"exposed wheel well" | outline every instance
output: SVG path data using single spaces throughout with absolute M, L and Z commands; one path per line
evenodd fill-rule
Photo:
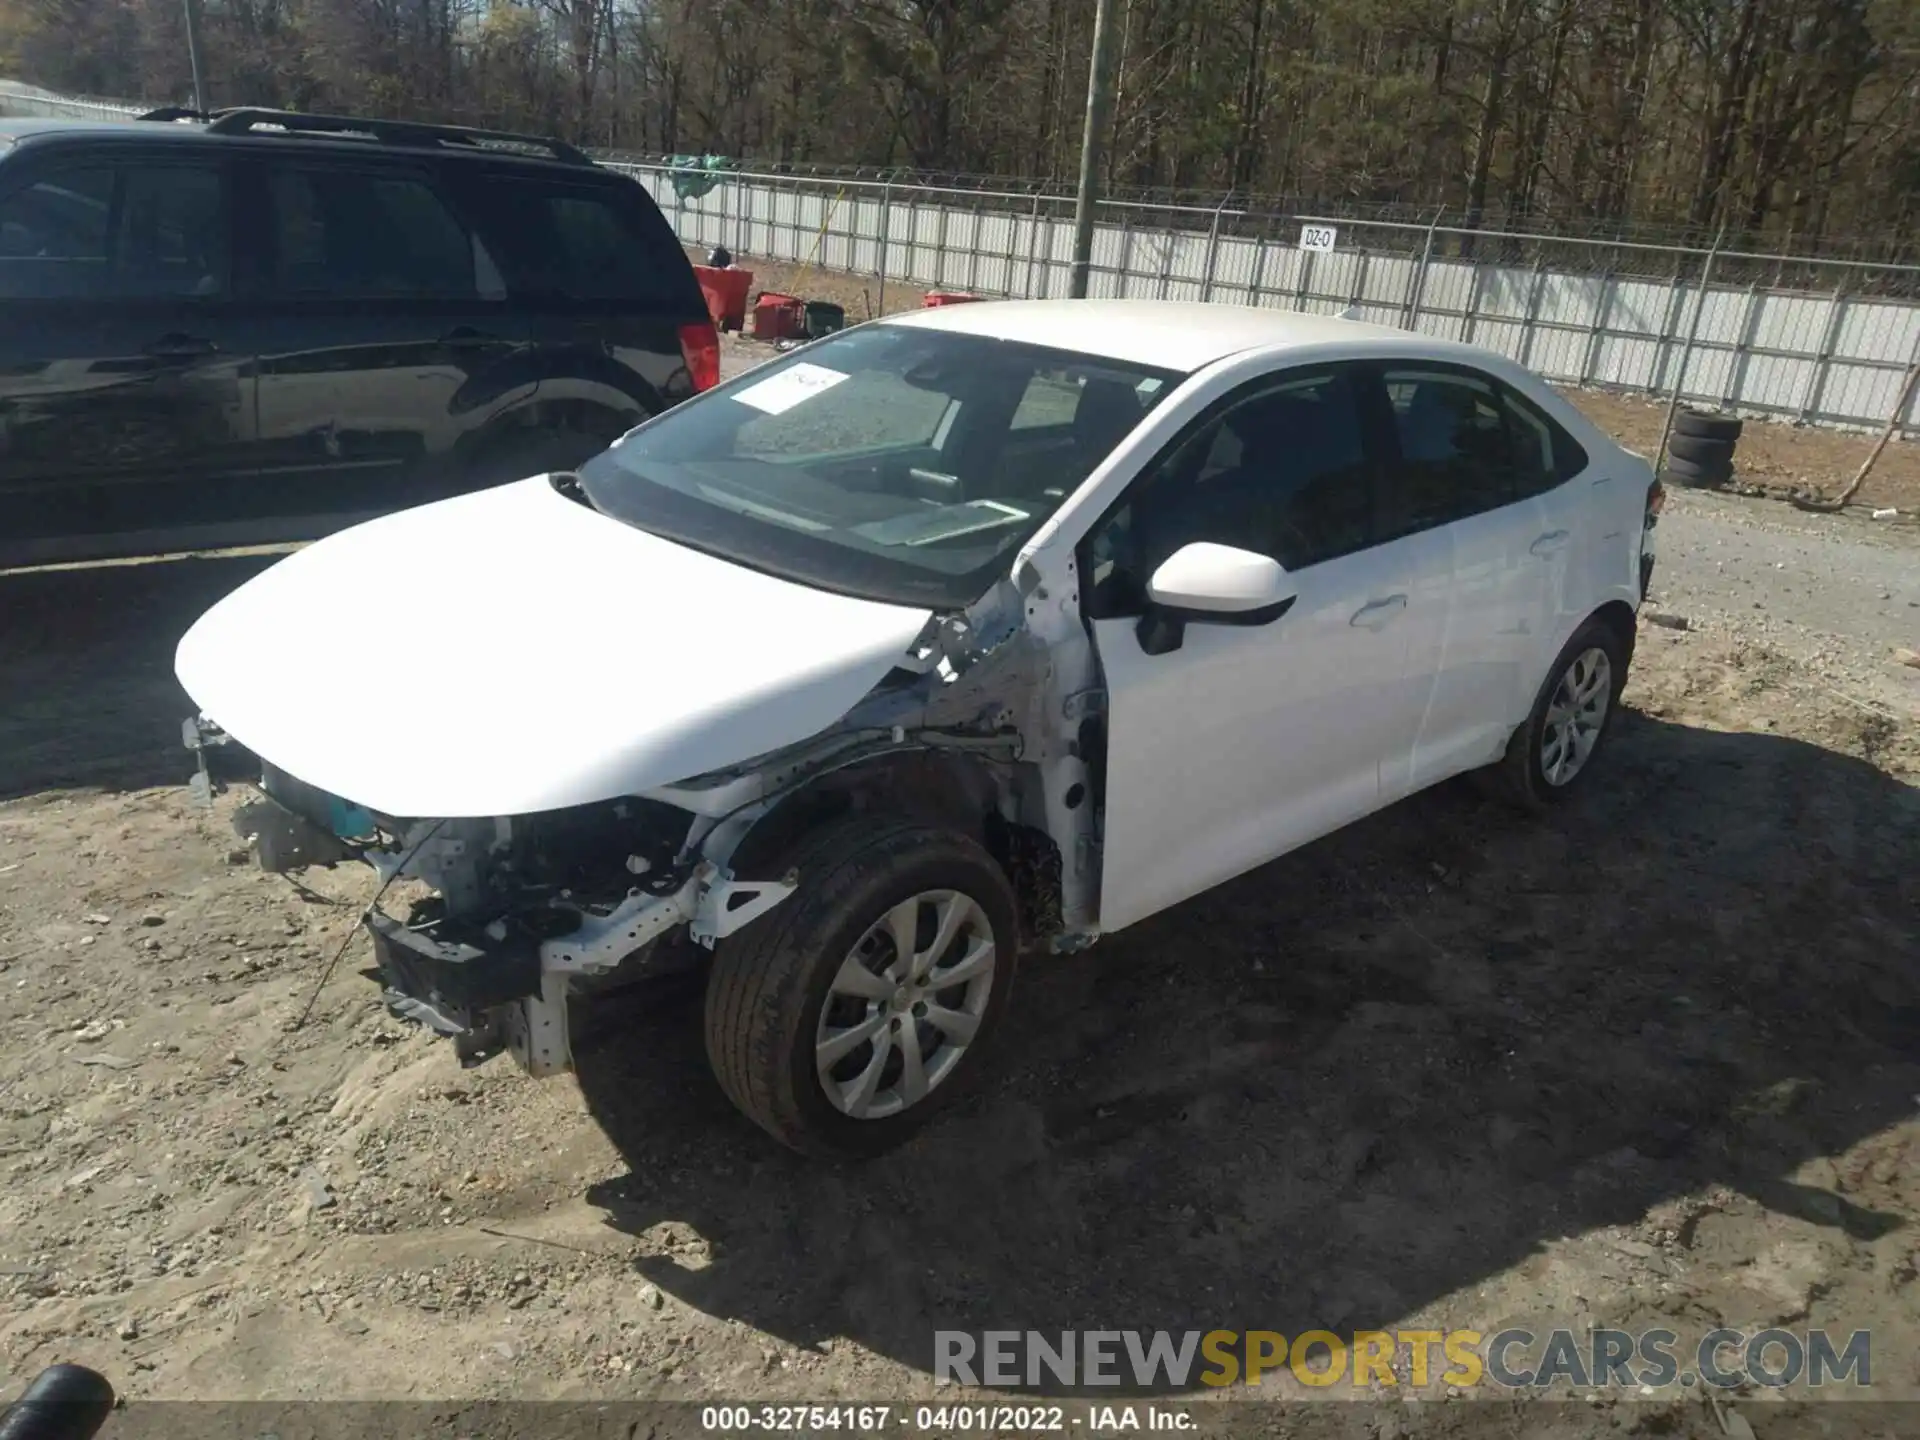
M 1605 625 L 1615 633 L 1629 658 L 1631 658 L 1637 636 L 1637 618 L 1633 609 L 1623 601 L 1615 599 L 1604 604 L 1589 618 Z
M 978 841 L 1006 872 L 1020 901 L 1022 932 L 1029 938 L 1049 936 L 1060 929 L 1059 852 L 1050 837 L 1038 830 L 1003 818 L 1000 801 L 1001 782 L 985 763 L 963 756 L 931 750 L 892 754 L 830 773 L 790 794 L 749 831 L 735 851 L 729 866 L 737 875 L 764 877 L 811 832 L 848 814 L 863 812 L 941 826 Z

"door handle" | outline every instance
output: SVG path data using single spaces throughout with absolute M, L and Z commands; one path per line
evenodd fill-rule
M 1536 556 L 1544 556 L 1557 552 L 1565 546 L 1569 538 L 1569 532 L 1565 530 L 1555 530 L 1539 536 L 1530 546 L 1530 553 Z
M 217 353 L 219 347 L 209 339 L 177 332 L 169 332 L 148 345 L 144 351 L 147 356 L 160 359 L 192 359 Z
M 1407 598 L 1403 593 L 1368 602 L 1350 618 L 1350 625 L 1374 631 L 1379 631 L 1407 608 Z

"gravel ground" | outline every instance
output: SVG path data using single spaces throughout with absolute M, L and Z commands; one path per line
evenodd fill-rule
M 249 868 L 225 825 L 237 792 L 206 814 L 187 803 L 170 651 L 186 623 L 269 558 L 239 555 L 0 576 L 0 1094 L 0 1394 L 56 1358 L 98 1364 L 135 1396 L 164 1398 L 443 1397 L 889 1398 L 929 1395 L 932 1327 L 1361 1328 L 1523 1323 L 1871 1327 L 1878 1393 L 1920 1397 L 1920 939 L 1920 673 L 1889 658 L 1920 640 L 1920 543 L 1907 526 L 1804 515 L 1768 501 L 1681 493 L 1664 522 L 1654 608 L 1688 628 L 1646 623 L 1605 785 L 1549 821 L 1519 821 L 1463 785 L 1441 787 L 1075 956 L 1030 966 L 987 1092 L 900 1153 L 858 1170 L 811 1166 L 774 1150 L 720 1098 L 700 1055 L 697 994 L 652 988 L 584 1013 L 577 1076 L 537 1084 L 498 1064 L 463 1073 L 447 1048 L 384 1016 L 353 949 L 303 1029 L 292 1027 L 370 886 L 358 871 L 312 872 L 299 886 Z M 1525 1434 L 1708 1433 L 1698 1396 L 1658 1393 L 1556 1411 Z M 1396 1433 L 1445 1434 L 1459 1405 L 1434 1405 Z M 389 701 L 370 669 L 366 724 Z M 729 339 L 730 366 L 759 348 Z

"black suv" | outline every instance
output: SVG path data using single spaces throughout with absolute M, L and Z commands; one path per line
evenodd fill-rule
M 667 223 L 643 188 L 560 141 L 467 129 L 244 109 L 197 117 L 170 110 L 126 122 L 0 120 L 0 566 L 305 539 L 377 513 L 585 461 L 643 419 L 717 382 L 718 343 L 691 267 Z

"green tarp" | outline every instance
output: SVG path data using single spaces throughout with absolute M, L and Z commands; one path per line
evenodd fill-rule
M 694 156 L 677 155 L 670 158 L 670 176 L 676 198 L 680 201 L 696 200 L 712 191 L 733 167 L 733 162 L 726 157 L 716 155 Z

